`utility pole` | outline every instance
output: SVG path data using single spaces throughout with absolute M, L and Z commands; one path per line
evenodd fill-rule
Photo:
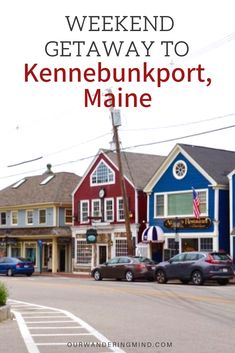
M 112 127 L 113 125 L 114 140 L 116 147 L 116 149 L 118 164 L 120 179 L 120 184 L 122 193 L 124 210 L 125 222 L 127 241 L 127 245 L 128 255 L 133 255 L 133 247 L 131 230 L 130 225 L 130 217 L 128 201 L 126 189 L 125 180 L 123 174 L 122 162 L 121 160 L 120 145 L 118 131 L 118 126 L 121 125 L 116 122 L 114 114 L 115 114 L 113 109 L 111 107 L 110 112 L 111 110 Z

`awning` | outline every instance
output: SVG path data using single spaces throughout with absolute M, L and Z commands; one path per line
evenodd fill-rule
M 164 240 L 159 238 L 162 236 L 163 236 L 164 233 L 161 227 L 157 226 L 150 226 L 145 229 L 142 234 L 142 242 L 161 242 Z

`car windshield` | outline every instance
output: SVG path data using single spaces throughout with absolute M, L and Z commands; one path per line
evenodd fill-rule
M 17 259 L 22 262 L 33 262 L 28 258 L 18 257 Z
M 135 259 L 139 262 L 143 262 L 141 263 L 145 262 L 144 263 L 154 264 L 154 261 L 148 258 L 144 257 L 135 257 Z

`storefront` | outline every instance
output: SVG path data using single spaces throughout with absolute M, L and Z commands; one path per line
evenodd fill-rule
M 5 256 L 22 257 L 30 259 L 35 264 L 35 272 L 71 272 L 71 262 L 72 244 L 71 231 L 69 228 L 65 229 L 44 229 L 40 228 L 36 229 L 9 229 L 6 236 L 6 232 L 0 229 L 0 256 Z

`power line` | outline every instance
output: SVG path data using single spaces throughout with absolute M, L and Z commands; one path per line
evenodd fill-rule
M 165 143 L 176 141 L 183 139 L 204 135 L 220 131 L 231 129 L 235 127 L 235 123 L 234 125 L 227 126 L 215 129 L 213 129 L 192 134 L 180 136 L 181 137 L 176 137 L 169 139 L 159 141 L 155 141 L 147 143 L 139 144 L 120 148 L 122 152 L 123 151 L 130 149 L 148 146 Z M 61 166 L 75 163 L 93 158 L 97 157 L 98 156 L 97 152 L 96 154 L 74 160 L 68 161 L 53 165 L 53 167 L 57 167 Z M 23 175 L 27 173 L 32 173 L 37 172 L 43 170 L 43 168 L 32 170 L 31 171 L 14 174 L 6 176 L 0 177 L 0 179 L 6 179 L 12 177 Z M 107 151 L 108 154 L 110 152 L 108 151 Z

